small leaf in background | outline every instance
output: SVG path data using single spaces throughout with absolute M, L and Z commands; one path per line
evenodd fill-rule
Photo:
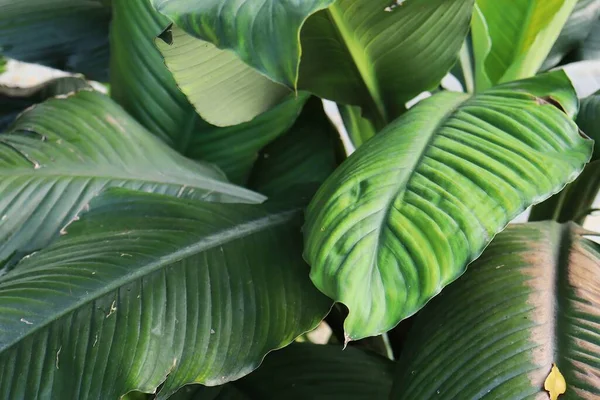
M 550 373 L 546 379 L 544 383 L 544 388 L 550 395 L 550 400 L 557 400 L 560 395 L 565 393 L 567 388 L 565 380 L 563 376 L 556 365 L 557 364 L 553 364 Z
M 93 80 L 104 81 L 108 80 L 109 59 L 109 43 L 108 36 L 111 13 L 110 6 L 101 0 L 0 0 L 0 53 L 17 60 L 41 64 L 70 72 L 80 73 Z
M 451 92 L 442 92 L 420 103 L 358 149 L 325 181 L 308 207 L 305 228 L 305 257 L 311 266 L 311 277 L 315 285 L 328 296 L 348 307 L 349 315 L 343 324 L 347 335 L 352 341 L 386 332 L 417 311 L 447 285 L 464 273 L 467 264 L 476 259 L 491 240 L 506 224 L 532 204 L 542 201 L 563 188 L 565 184 L 575 179 L 590 158 L 593 142 L 581 136 L 571 117 L 576 111 L 577 99 L 568 78 L 560 71 L 496 87 L 475 96 Z M 543 99 L 551 99 L 558 107 Z

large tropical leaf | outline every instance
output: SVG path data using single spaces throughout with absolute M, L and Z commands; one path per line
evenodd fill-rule
M 288 344 L 299 335 L 315 327 L 327 312 L 332 303 L 313 287 L 308 277 L 308 267 L 301 258 L 301 209 L 294 207 L 211 203 L 118 189 L 93 201 L 89 212 L 66 229 L 66 233 L 58 242 L 28 258 L 0 280 L 0 393 L 6 399 L 115 399 L 131 390 L 153 393 L 164 380 L 158 399 L 164 399 L 184 385 L 192 382 L 216 385 L 240 378 L 256 368 L 266 353 Z
M 105 0 L 0 0 L 0 53 L 12 58 L 28 62 L 38 63 L 63 70 L 82 73 L 91 79 L 103 81 L 108 79 L 109 50 L 108 35 L 111 14 L 110 7 Z
M 581 60 L 600 60 L 600 17 L 595 23 L 592 28 L 589 34 L 583 43 L 581 47 L 577 50 L 575 54 L 575 58 Z
M 313 0 L 301 2 L 294 1 L 252 0 L 234 1 L 152 0 L 158 9 L 188 33 L 222 48 L 232 49 L 244 61 L 275 81 L 294 89 L 305 89 L 323 97 L 347 104 L 359 105 L 381 126 L 404 110 L 404 103 L 419 93 L 437 86 L 456 60 L 460 48 L 468 30 L 473 0 L 412 0 L 392 9 L 388 0 Z
M 7 128 L 23 110 L 33 105 L 41 102 L 51 97 L 59 95 L 64 95 L 82 89 L 91 89 L 91 87 L 85 80 L 75 77 L 65 77 L 52 80 L 33 87 L 24 88 L 5 86 L 0 85 L 0 132 Z
M 498 236 L 480 258 L 459 281 L 450 286 L 418 315 L 399 363 L 392 399 L 428 400 L 433 398 L 454 399 L 550 399 L 543 388 L 554 363 L 566 381 L 566 392 L 559 400 L 600 398 L 600 296 L 600 246 L 582 237 L 582 229 L 574 225 L 561 225 L 549 222 L 543 223 L 513 225 Z
M 170 399 L 175 400 L 202 400 L 206 399 L 223 400 L 228 399 L 251 400 L 278 400 L 282 399 L 307 400 L 330 400 L 387 399 L 392 385 L 394 363 L 380 356 L 353 348 L 342 350 L 340 346 L 318 345 L 305 343 L 292 345 L 282 350 L 268 355 L 263 365 L 250 375 L 240 380 L 221 387 L 212 388 L 192 386 L 183 389 Z
M 116 186 L 168 194 L 173 196 L 199 198 L 211 201 L 238 202 L 258 202 L 264 199 L 262 196 L 225 182 L 223 173 L 213 166 L 206 166 L 184 158 L 158 140 L 133 120 L 117 105 L 99 92 L 81 91 L 71 96 L 51 99 L 24 113 L 8 131 L 0 137 L 0 260 L 7 258 L 16 250 L 29 251 L 43 247 L 58 234 L 59 230 L 74 217 L 78 210 L 105 187 Z
M 151 0 L 113 0 L 113 21 L 111 35 L 111 47 L 113 54 L 111 62 L 111 96 L 143 125 L 181 153 L 193 158 L 210 161 L 220 166 L 232 181 L 244 183 L 259 150 L 290 127 L 299 113 L 307 97 L 303 94 L 297 99 L 289 99 L 272 110 L 247 123 L 225 128 L 218 128 L 202 120 L 177 85 L 154 43 L 155 38 L 169 25 L 169 21 L 152 9 Z M 202 77 L 203 72 L 199 71 L 197 78 Z
M 531 221 L 554 220 L 558 222 L 573 221 L 581 225 L 589 213 L 600 189 L 600 92 L 583 100 L 576 121 L 582 131 L 595 141 L 594 151 L 590 162 L 578 178 L 559 193 L 540 204 L 533 206 L 529 219 Z
M 172 73 L 182 91 L 186 94 L 202 118 L 216 126 L 229 126 L 247 122 L 278 104 L 292 92 L 288 88 L 272 81 L 243 62 L 231 51 L 219 49 L 211 43 L 196 38 L 175 27 L 163 33 L 157 43 L 158 47 L 163 55 L 167 66 Z
M 305 230 L 305 257 L 311 265 L 311 277 L 316 286 L 330 297 L 349 306 L 349 315 L 344 324 L 348 341 L 387 331 L 419 309 L 445 286 L 463 273 L 468 263 L 476 258 L 497 232 L 527 207 L 557 192 L 578 175 L 590 157 L 593 142 L 579 135 L 577 127 L 570 117 L 576 110 L 577 100 L 568 79 L 562 71 L 502 85 L 472 97 L 463 93 L 443 92 L 423 101 L 353 153 L 322 186 L 308 208 Z
M 580 47 L 588 36 L 596 22 L 600 16 L 600 0 L 578 0 L 571 14 L 565 24 L 561 32 L 544 63 L 541 69 L 548 69 L 558 64 L 566 55 Z
M 279 138 L 262 150 L 252 170 L 248 184 L 250 188 L 268 196 L 272 196 L 293 192 L 300 187 L 306 187 L 310 185 L 317 187 L 337 168 L 337 154 L 342 145 L 338 135 L 324 112 L 322 102 L 316 98 L 311 98 L 296 123 L 289 132 Z
M 493 0 L 476 0 L 476 8 L 472 24 L 474 49 L 476 65 L 476 78 L 478 90 L 483 90 L 499 82 L 505 82 L 532 76 L 539 70 L 578 0 L 551 0 L 541 1 L 519 0 L 508 2 Z

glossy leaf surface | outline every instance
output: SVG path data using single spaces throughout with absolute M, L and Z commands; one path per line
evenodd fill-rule
M 308 208 L 305 229 L 305 257 L 311 266 L 311 277 L 316 286 L 330 297 L 349 306 L 349 315 L 345 322 L 346 337 L 353 340 L 385 332 L 420 309 L 425 303 L 462 274 L 468 263 L 477 258 L 488 243 L 511 220 L 530 205 L 541 201 L 560 190 L 580 173 L 592 152 L 592 141 L 580 136 L 577 127 L 570 117 L 576 112 L 577 100 L 569 81 L 561 71 L 526 80 L 502 85 L 474 96 L 449 92 L 441 93 L 423 101 L 353 153 L 321 187 Z
M 0 216 L 0 260 L 7 258 L 15 251 L 29 252 L 47 245 L 90 199 L 107 187 L 119 187 L 222 202 L 261 202 L 265 197 L 226 182 L 222 172 L 213 166 L 201 164 L 182 157 L 148 132 L 105 95 L 91 91 L 81 91 L 71 96 L 51 99 L 25 112 L 0 139 Z
M 438 397 L 445 399 L 550 399 L 544 384 L 555 363 L 566 382 L 566 391 L 557 400 L 592 399 L 600 397 L 600 329 L 598 322 L 600 315 L 600 246 L 583 237 L 584 231 L 575 225 L 546 223 L 512 225 L 496 237 L 477 262 L 470 266 L 467 273 L 424 308 L 417 317 L 398 367 L 391 399 L 424 400 Z M 560 393 L 562 386 L 557 378 L 554 394 Z
M 81 220 L 68 226 L 64 235 L 58 242 L 26 259 L 14 270 L 0 279 L 0 393 L 3 398 L 117 398 L 131 390 L 152 393 L 164 382 L 157 399 L 164 399 L 184 385 L 192 382 L 216 385 L 240 378 L 256 368 L 266 353 L 286 345 L 302 333 L 315 327 L 327 313 L 331 303 L 312 286 L 307 274 L 308 268 L 301 258 L 301 210 L 291 207 L 211 203 L 118 189 L 95 199 Z

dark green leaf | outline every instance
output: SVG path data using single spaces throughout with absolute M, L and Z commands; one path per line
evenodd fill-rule
M 91 89 L 90 85 L 83 79 L 74 77 L 65 77 L 52 80 L 33 87 L 23 88 L 4 86 L 0 85 L 0 132 L 7 128 L 23 110 L 33 105 L 41 102 L 49 98 L 59 95 L 63 95 L 83 89 Z
M 337 346 L 306 344 L 293 344 L 285 349 L 268 355 L 260 368 L 242 380 L 217 388 L 194 387 L 184 388 L 175 396 L 173 400 L 202 400 L 206 399 L 223 400 L 229 399 L 250 400 L 278 400 L 282 399 L 299 400 L 330 400 L 387 399 L 390 391 L 393 377 L 393 363 L 385 358 L 353 348 L 343 349 Z
M 377 131 L 375 127 L 371 121 L 363 117 L 361 109 L 357 106 L 339 105 L 339 111 L 350 140 L 355 148 L 360 147 L 365 142 L 375 135 Z
M 0 279 L 0 397 L 8 399 L 115 399 L 132 390 L 153 393 L 164 380 L 158 399 L 164 399 L 185 384 L 198 383 L 217 385 L 240 378 L 254 370 L 268 352 L 288 344 L 301 334 L 315 327 L 326 314 L 332 303 L 314 288 L 308 278 L 308 268 L 302 259 L 300 229 L 302 214 L 301 209 L 275 206 L 211 203 L 118 189 L 96 198 L 81 220 L 68 226 L 65 234 L 58 242 L 26 259 L 14 270 Z
M 0 0 L 0 53 L 17 60 L 41 64 L 68 71 L 81 73 L 94 80 L 104 81 L 108 79 L 109 50 L 108 35 L 111 14 L 109 5 L 103 0 Z
M 106 187 L 116 186 L 183 197 L 199 198 L 210 201 L 233 202 L 261 202 L 265 197 L 226 182 L 223 173 L 215 167 L 200 164 L 184 158 L 158 140 L 130 117 L 116 104 L 99 92 L 81 91 L 71 96 L 51 99 L 25 112 L 0 139 L 0 260 L 9 256 L 16 250 L 27 252 L 46 246 L 89 200 Z
M 582 229 L 572 225 L 561 225 L 549 222 L 544 223 L 512 225 L 496 237 L 478 261 L 471 266 L 465 275 L 432 300 L 417 317 L 399 363 L 391 398 L 413 400 L 445 399 L 450 400 L 479 399 L 550 399 L 544 388 L 544 382 L 555 362 L 566 381 L 567 390 L 558 400 L 600 399 L 600 294 L 600 246 L 582 237 Z
M 501 85 L 475 96 L 452 92 L 443 92 L 423 101 L 362 146 L 343 163 L 323 185 L 309 205 L 305 229 L 305 257 L 311 266 L 311 277 L 316 286 L 326 294 L 350 308 L 344 327 L 348 338 L 353 340 L 385 332 L 418 310 L 444 287 L 462 274 L 468 263 L 476 259 L 495 234 L 531 204 L 544 200 L 561 189 L 578 175 L 591 155 L 592 141 L 581 137 L 571 117 L 576 111 L 577 99 L 566 75 L 560 71 L 527 80 Z
M 336 154 L 341 145 L 338 135 L 325 114 L 320 100 L 314 97 L 308 103 L 296 123 L 290 131 L 263 149 L 253 169 L 249 182 L 249 187 L 270 197 L 290 192 L 301 186 L 312 185 L 318 187 L 335 169 L 337 165 Z

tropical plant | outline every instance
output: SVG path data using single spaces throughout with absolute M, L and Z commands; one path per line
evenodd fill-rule
M 594 240 L 593 226 L 584 226 L 600 189 L 600 153 L 594 148 L 600 129 L 600 0 L 0 0 L 0 70 L 11 59 L 43 64 L 74 74 L 29 88 L 0 87 L 0 399 L 436 399 L 599 399 L 600 395 L 600 247 Z M 512 223 L 530 206 L 529 223 Z

